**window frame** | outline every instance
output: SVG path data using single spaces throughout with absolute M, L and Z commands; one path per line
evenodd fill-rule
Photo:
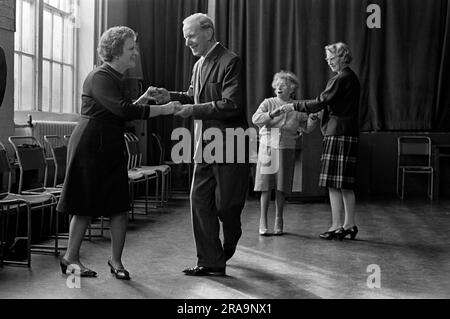
M 18 88 L 17 95 L 14 91 L 17 101 L 14 107 L 14 111 L 45 112 L 55 114 L 74 114 L 79 112 L 79 106 L 76 102 L 76 93 L 78 90 L 77 73 L 78 55 L 78 35 L 79 31 L 76 25 L 75 17 L 73 21 L 74 27 L 72 31 L 73 41 L 72 63 L 68 63 L 64 61 L 64 47 L 65 29 L 64 17 L 71 16 L 62 10 L 54 7 L 42 0 L 22 0 L 17 3 L 20 8 L 20 13 L 22 13 L 23 3 L 25 1 L 29 2 L 32 6 L 35 21 L 34 26 L 34 54 L 25 53 L 22 47 L 23 31 L 21 25 L 18 41 L 20 41 L 20 46 L 16 48 L 14 44 L 14 55 L 31 57 L 33 62 L 32 103 L 31 110 L 24 110 L 22 107 L 22 85 Z M 50 47 L 53 56 L 53 29 L 54 13 L 62 17 L 62 39 L 61 48 L 62 52 L 61 61 L 56 60 L 54 57 L 44 58 L 43 46 L 44 38 L 44 29 L 43 25 L 44 15 L 44 9 L 49 11 L 52 15 L 52 29 Z M 49 96 L 49 101 L 48 110 L 43 111 L 43 67 L 44 61 L 48 61 L 50 65 L 50 73 L 49 93 L 53 88 L 53 68 L 56 63 L 61 68 L 60 98 L 60 103 L 54 102 L 52 93 Z M 64 89 L 63 72 L 64 66 L 71 68 L 72 73 L 71 100 L 72 105 L 70 113 L 64 113 Z M 22 68 L 23 62 L 21 57 L 18 61 L 14 61 L 17 66 L 17 82 L 22 83 Z M 22 23 L 23 14 L 17 14 L 17 23 Z M 78 5 L 76 0 L 74 0 L 74 6 Z

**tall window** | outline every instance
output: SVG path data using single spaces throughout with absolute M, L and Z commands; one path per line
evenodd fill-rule
M 76 0 L 16 0 L 16 8 L 15 59 L 15 110 L 30 110 L 63 113 L 75 113 L 77 110 L 74 101 L 75 79 L 76 43 Z

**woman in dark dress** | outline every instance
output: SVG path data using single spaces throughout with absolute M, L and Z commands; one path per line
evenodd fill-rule
M 111 257 L 107 262 L 117 279 L 130 279 L 129 273 L 124 267 L 121 260 L 125 239 L 130 202 L 124 136 L 125 122 L 129 120 L 146 119 L 154 116 L 172 114 L 176 101 L 165 105 L 147 105 L 149 97 L 148 91 L 133 103 L 124 96 L 124 87 L 122 83 L 123 73 L 134 66 L 138 54 L 135 43 L 136 37 L 134 31 L 127 27 L 114 27 L 104 32 L 99 42 L 98 53 L 104 63 L 89 74 L 85 80 L 83 87 L 81 115 L 80 121 L 72 133 L 68 148 L 68 162 L 66 178 L 57 210 L 73 215 L 70 225 L 68 248 L 65 255 L 60 262 L 62 272 L 66 273 L 68 267 L 73 269 L 74 265 L 78 266 L 82 277 L 95 277 L 97 273 L 84 266 L 80 260 L 79 252 L 85 231 L 93 217 L 106 216 L 110 218 L 111 243 Z
M 286 104 L 280 108 L 284 111 L 305 111 L 309 113 L 315 113 L 323 110 L 321 122 L 321 130 L 324 137 L 321 161 L 321 172 L 319 180 L 319 186 L 328 188 L 332 215 L 332 226 L 325 232 L 320 234 L 320 238 L 329 240 L 335 238 L 342 239 L 349 235 L 354 240 L 358 231 L 355 220 L 355 197 L 354 190 L 358 149 L 359 123 L 359 108 L 360 86 L 359 79 L 349 66 L 352 56 L 349 47 L 344 43 L 340 42 L 325 46 L 326 60 L 330 68 L 336 75 L 329 80 L 325 89 L 315 100 L 309 100 L 297 101 L 292 104 Z M 345 212 L 345 218 L 342 224 L 341 212 Z

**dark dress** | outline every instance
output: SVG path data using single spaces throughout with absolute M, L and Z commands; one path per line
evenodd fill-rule
M 78 124 L 72 133 L 68 147 L 68 159 L 66 176 L 60 200 L 57 206 L 58 211 L 76 215 L 99 217 L 100 216 L 107 216 L 128 211 L 130 207 L 126 153 L 124 138 L 125 122 L 128 120 L 145 119 L 149 117 L 150 107 L 146 105 L 133 105 L 130 100 L 124 97 L 124 87 L 122 81 L 122 75 L 106 63 L 91 72 L 85 80 L 83 87 L 81 117 Z

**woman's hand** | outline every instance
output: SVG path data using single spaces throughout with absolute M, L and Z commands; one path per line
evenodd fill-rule
M 145 95 L 148 99 L 152 99 L 156 101 L 157 104 L 164 104 L 169 102 L 170 100 L 170 95 L 168 91 L 164 88 L 159 88 L 151 86 L 150 86 L 145 93 Z
M 285 112 L 283 111 L 281 106 L 269 112 L 269 117 L 273 118 L 272 119 L 278 116 L 279 116 Z
M 314 121 L 317 121 L 319 118 L 320 112 L 316 113 L 311 113 L 309 114 L 309 118 Z
M 285 113 L 291 112 L 295 110 L 294 107 L 294 106 L 291 102 L 290 104 L 286 104 L 282 106 L 281 105 L 281 110 Z

